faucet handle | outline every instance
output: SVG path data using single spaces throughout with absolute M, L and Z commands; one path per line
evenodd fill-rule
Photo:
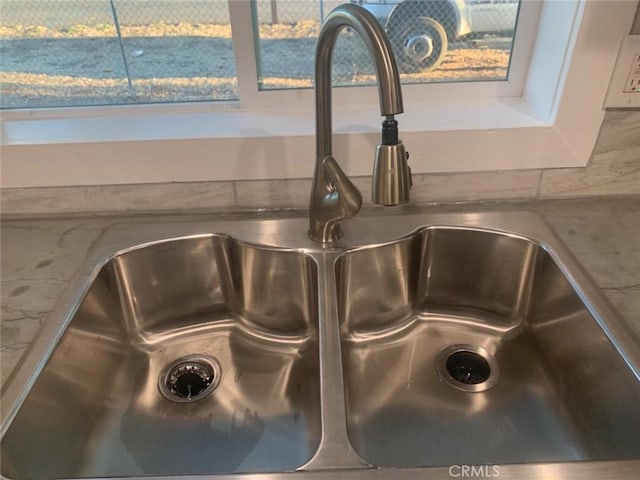
M 353 217 L 360 209 L 362 205 L 362 196 L 357 187 L 353 184 L 342 170 L 334 158 L 330 156 L 326 156 L 318 161 L 314 178 L 309 213 L 310 226 L 309 235 L 312 240 L 324 243 L 329 243 L 339 239 L 342 235 L 340 220 Z
M 334 192 L 337 194 L 338 206 L 341 211 L 342 218 L 350 218 L 357 214 L 361 208 L 363 201 L 361 192 L 359 190 L 346 175 L 337 162 L 332 156 L 328 156 L 323 159 L 322 163 L 326 170 L 328 178 L 332 185 Z

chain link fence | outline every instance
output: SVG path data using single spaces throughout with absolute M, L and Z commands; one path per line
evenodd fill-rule
M 360 0 L 319 2 L 295 0 L 278 0 L 278 16 L 298 19 L 297 40 L 294 49 L 290 39 L 272 39 L 263 37 L 261 30 L 258 45 L 261 89 L 277 89 L 292 86 L 312 86 L 315 42 L 322 19 L 330 9 L 342 3 L 356 3 L 371 12 L 385 28 L 401 71 L 403 83 L 420 83 L 450 81 L 507 80 L 509 60 L 520 0 L 489 0 L 481 2 L 458 2 L 450 0 Z M 336 44 L 333 60 L 333 83 L 338 86 L 375 84 L 374 68 L 363 40 L 345 28 Z M 258 19 L 261 24 L 269 23 L 269 12 L 264 8 L 258 11 Z M 274 3 L 271 0 L 257 0 L 258 4 Z M 283 57 L 282 52 L 288 50 L 291 58 Z
M 259 24 L 257 52 L 260 88 L 264 90 L 309 87 L 313 87 L 315 45 L 323 18 L 334 8 L 349 1 L 342 0 L 327 0 L 321 1 L 295 0 L 256 0 L 256 17 Z M 373 72 L 373 66 L 365 45 L 359 36 L 345 30 L 341 34 L 336 44 L 333 56 L 333 84 L 342 86 L 369 83 L 361 80 L 361 73 L 369 74 Z M 275 34 L 274 30 L 286 28 L 290 31 L 283 37 Z
M 238 92 L 227 0 L 0 0 L 0 74 L 2 107 L 28 107 L 143 103 L 181 101 L 228 100 L 238 99 Z
M 227 0 L 0 0 L 0 100 L 3 107 L 28 107 L 238 99 L 238 91 Z M 375 15 L 385 27 L 396 55 L 404 83 L 506 79 L 519 0 L 494 0 L 466 3 L 448 0 L 254 0 L 257 63 L 260 89 L 275 89 L 312 87 L 315 42 L 323 19 L 334 8 L 343 3 L 358 3 Z M 374 68 L 363 41 L 347 28 L 341 34 L 334 53 L 333 80 L 336 85 L 358 85 L 375 83 Z

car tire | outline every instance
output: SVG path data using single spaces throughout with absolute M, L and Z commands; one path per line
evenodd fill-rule
M 441 23 L 431 17 L 416 17 L 411 19 L 403 20 L 390 34 L 400 69 L 403 73 L 414 73 L 435 70 L 441 63 L 448 49 L 448 40 L 446 32 Z

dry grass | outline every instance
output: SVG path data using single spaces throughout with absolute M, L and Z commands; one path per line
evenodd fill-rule
M 182 78 L 142 79 L 135 80 L 133 88 L 129 88 L 126 80 L 116 79 L 99 79 L 84 77 L 75 77 L 58 75 L 28 74 L 9 72 L 0 72 L 0 80 L 3 102 L 7 106 L 13 106 L 7 99 L 20 98 L 20 103 L 14 106 L 38 106 L 63 103 L 72 99 L 80 99 L 82 104 L 87 105 L 145 103 L 180 100 L 185 101 L 201 101 L 205 99 L 217 100 L 237 97 L 237 83 L 235 79 L 202 77 Z
M 122 25 L 120 29 L 123 37 L 172 37 L 195 36 L 231 39 L 231 27 L 227 24 L 196 24 L 186 23 L 168 24 L 159 22 L 149 25 Z M 0 26 L 0 39 L 33 38 L 89 38 L 112 37 L 116 36 L 116 30 L 114 24 L 99 24 L 97 25 L 76 25 L 69 27 L 56 29 L 43 26 Z M 290 24 L 260 25 L 259 30 L 261 39 L 310 38 L 317 37 L 320 27 L 319 21 L 308 20 Z
M 120 27 L 123 37 L 129 39 L 165 39 L 162 48 L 155 49 L 144 57 L 152 66 L 161 69 L 146 78 L 135 78 L 131 89 L 123 78 L 96 78 L 91 68 L 70 76 L 67 65 L 75 63 L 84 42 L 89 44 L 97 38 L 113 38 L 116 34 L 113 25 L 79 25 L 62 29 L 52 29 L 41 26 L 0 27 L 0 39 L 19 41 L 3 43 L 3 54 L 13 53 L 17 64 L 13 71 L 0 71 L 0 96 L 3 107 L 21 107 L 69 104 L 107 104 L 237 98 L 237 83 L 234 77 L 233 57 L 223 60 L 218 56 L 218 68 L 216 76 L 202 76 L 187 69 L 184 77 L 176 77 L 174 64 L 178 58 L 182 64 L 194 65 L 201 61 L 203 55 L 210 56 L 210 50 L 199 51 L 189 42 L 195 37 L 218 39 L 230 49 L 231 33 L 229 25 L 166 24 L 160 23 L 152 25 Z M 319 33 L 318 21 L 303 21 L 295 24 L 260 25 L 260 38 L 264 40 L 288 40 L 272 43 L 278 53 L 278 71 L 262 80 L 265 88 L 312 88 L 312 61 L 308 67 L 300 68 L 300 55 L 307 55 L 306 45 Z M 404 82 L 434 82 L 473 79 L 501 79 L 506 77 L 509 59 L 509 50 L 504 48 L 462 48 L 458 47 L 450 50 L 442 64 L 436 71 L 401 75 Z M 34 69 L 22 64 L 23 60 L 19 51 L 10 52 L 13 43 L 19 44 L 24 39 L 31 41 L 41 39 L 46 47 L 41 52 L 52 65 Z M 354 83 L 375 83 L 375 77 L 368 68 L 346 79 Z M 354 43 L 349 58 L 345 60 L 344 70 L 348 72 L 353 58 L 362 58 L 367 54 Z M 297 72 L 297 79 L 278 74 L 280 72 Z M 102 73 L 110 72 L 103 64 Z

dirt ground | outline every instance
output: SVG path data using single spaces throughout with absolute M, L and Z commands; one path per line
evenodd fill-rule
M 4 108 L 39 106 L 117 104 L 177 101 L 225 100 L 237 98 L 238 94 L 230 27 L 226 25 L 156 24 L 145 26 L 122 26 L 122 51 L 113 25 L 86 26 L 82 25 L 60 29 L 33 26 L 0 27 L 0 102 Z M 314 45 L 319 28 L 318 21 L 304 21 L 293 24 L 260 25 L 259 51 L 262 89 L 312 87 Z M 449 53 L 439 68 L 432 72 L 402 75 L 404 82 L 433 82 L 476 79 L 505 79 L 508 70 L 510 39 L 488 37 L 472 43 L 450 45 Z M 365 48 L 358 36 L 346 34 L 339 40 L 334 57 L 334 83 L 346 85 L 375 83 L 375 75 Z M 122 55 L 123 50 L 127 63 L 130 85 Z

